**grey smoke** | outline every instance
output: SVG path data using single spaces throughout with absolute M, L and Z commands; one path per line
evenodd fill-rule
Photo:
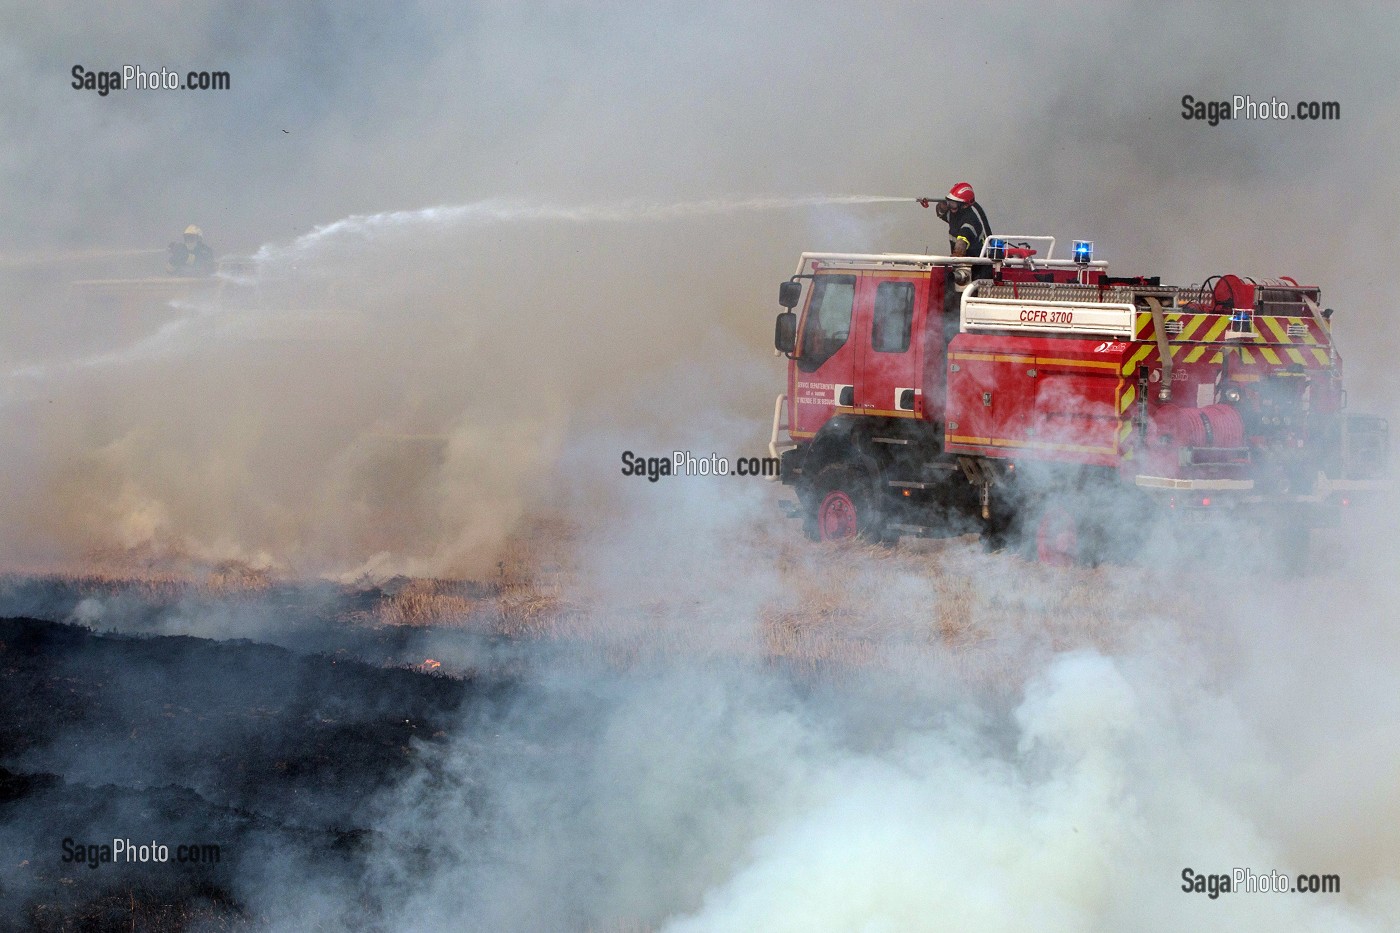
M 51 515 L 71 493 L 46 488 L 60 461 L 103 473 L 118 513 L 85 520 L 43 552 L 73 557 L 75 534 L 110 549 L 135 546 L 313 570 L 381 568 L 465 571 L 491 563 L 463 556 L 491 544 L 529 508 L 525 487 L 547 486 L 568 432 L 622 392 L 667 395 L 666 368 L 702 339 L 753 352 L 754 382 L 776 381 L 767 347 L 773 287 L 803 248 L 923 250 L 942 241 L 933 213 L 894 203 L 799 206 L 811 191 L 937 194 L 955 179 L 973 180 L 997 230 L 1089 237 L 1117 268 L 1187 283 L 1224 270 L 1316 281 L 1335 308 L 1357 399 L 1384 391 L 1387 288 L 1360 257 L 1382 256 L 1400 188 L 1387 159 L 1395 14 L 1367 8 L 1344 20 L 1299 4 L 1267 20 L 1208 6 L 1167 11 L 1140 4 L 1053 14 L 881 8 L 850 14 L 784 5 L 634 11 L 560 7 L 546 22 L 522 8 L 439 6 L 277 9 L 198 3 L 149 14 L 164 24 L 156 32 L 54 6 L 5 13 L 3 131 L 15 144 L 0 165 L 8 209 L 0 224 L 0 253 L 25 255 L 161 245 L 189 221 L 201 222 L 218 250 L 240 254 L 340 236 L 339 252 L 296 261 L 301 282 L 272 306 L 317 312 L 302 323 L 218 322 L 281 344 L 203 345 L 230 369 L 217 379 L 262 413 L 299 398 L 286 422 L 253 427 L 184 366 L 160 373 L 161 394 L 115 414 L 100 399 L 141 397 L 132 371 L 4 394 L 7 424 L 64 425 L 5 472 Z M 135 262 L 30 270 L 8 282 L 3 365 L 29 373 L 84 350 L 122 353 L 168 324 L 156 308 L 113 348 L 110 315 L 96 314 L 64 286 L 65 276 L 155 273 L 160 257 Z M 1341 102 L 1342 122 L 1203 126 L 1180 118 L 1185 93 L 1211 99 L 1240 93 Z M 232 91 L 93 94 L 69 88 L 71 65 L 116 66 L 229 69 Z M 408 230 L 367 257 L 342 236 L 356 217 L 423 218 L 441 204 L 516 206 L 513 226 Z M 639 225 L 621 221 L 643 205 L 706 204 L 726 196 L 798 208 L 731 218 L 691 211 Z M 748 420 L 767 406 L 714 375 L 706 406 Z M 404 537 L 354 530 L 395 520 L 369 500 L 407 498 Z M 214 481 L 250 488 L 191 515 L 193 491 Z M 486 437 L 517 425 L 517 439 L 500 442 L 508 476 L 490 475 Z M 470 501 L 499 505 L 477 523 L 448 499 L 481 475 Z M 33 560 L 43 521 L 8 514 L 30 544 L 5 550 Z M 316 540 L 311 523 L 363 540 L 351 546 Z M 344 497 L 365 502 L 358 518 L 327 515 Z M 78 437 L 69 426 L 87 416 L 105 427 Z M 190 411 L 159 412 L 169 396 L 190 400 Z M 159 469 L 133 452 L 168 448 Z M 661 422 L 641 410 L 628 423 L 642 431 Z M 369 440 L 433 435 L 439 443 Z M 227 514 L 257 513 L 251 530 Z M 346 337 L 328 349 L 305 340 Z M 209 425 L 202 438 L 181 422 Z
M 408 878 L 387 849 L 373 879 L 396 928 L 440 929 L 474 919 L 520 929 L 625 919 L 681 929 L 986 927 L 1383 929 L 1396 910 L 1394 551 L 1384 522 L 1329 539 L 1322 579 L 1277 582 L 1144 571 L 1109 645 L 1036 631 L 1045 580 L 1015 561 L 956 550 L 945 568 L 1014 619 L 976 651 L 921 654 L 911 647 L 947 607 L 928 576 L 850 558 L 894 628 L 870 638 L 893 671 L 815 699 L 763 666 L 704 664 L 754 646 L 758 613 L 787 599 L 751 529 L 779 522 L 761 493 L 718 486 L 618 487 L 621 448 L 758 450 L 781 372 L 768 352 L 775 288 L 802 249 L 919 250 L 943 241 L 931 211 L 881 203 L 593 225 L 542 219 L 406 236 L 380 250 L 342 245 L 289 277 L 263 310 L 150 306 L 127 322 L 92 313 L 66 284 L 72 277 L 155 274 L 160 255 L 2 266 L 0 558 L 9 565 L 83 564 L 96 553 L 261 563 L 304 573 L 478 573 L 529 509 L 562 503 L 600 521 L 581 545 L 590 588 L 620 637 L 698 653 L 624 678 L 580 664 L 551 669 L 498 743 L 464 728 L 451 754 L 384 801 L 383 828 L 434 847 L 437 871 Z M 575 206 L 803 197 L 817 191 L 936 195 L 957 179 L 973 182 L 997 230 L 1089 238 L 1116 269 L 1185 284 L 1217 272 L 1292 276 L 1322 285 L 1349 368 L 1352 406 L 1394 412 L 1390 254 L 1400 208 L 1394 71 L 1400 22 L 1389 7 L 1281 4 L 1264 11 L 1122 3 L 1071 10 L 774 4 L 634 8 L 428 3 L 343 8 L 195 2 L 104 11 L 70 3 L 0 11 L 0 255 L 160 247 L 192 220 L 230 254 L 288 245 L 348 218 L 490 201 Z M 1343 898 L 1199 901 L 1177 891 L 1182 866 L 1224 871 L 1236 861 L 1261 869 L 1341 871 Z M 70 66 L 130 63 L 230 70 L 232 92 L 98 97 L 68 88 Z M 1205 126 L 1179 116 L 1183 94 L 1340 101 L 1340 123 Z M 288 929 L 339 905 L 329 893 L 271 873 L 243 893 L 288 912 Z M 485 789 L 487 809 L 473 812 L 463 788 Z

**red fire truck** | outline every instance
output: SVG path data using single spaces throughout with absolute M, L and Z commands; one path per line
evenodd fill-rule
M 770 453 L 781 458 L 780 481 L 795 488 L 799 503 L 787 505 L 813 539 L 861 538 L 892 543 L 902 535 L 943 536 L 977 531 L 992 548 L 1018 543 L 1045 563 L 1093 562 L 1140 548 L 1161 519 L 1213 525 L 1223 515 L 1262 528 L 1291 560 L 1303 559 L 1310 528 L 1333 522 L 1342 506 L 1384 484 L 1389 441 L 1385 419 L 1347 413 L 1341 362 L 1331 338 L 1331 309 L 1321 308 L 1319 288 L 1284 278 L 1261 280 L 1221 274 L 1193 287 L 1164 286 L 1157 277 L 1116 277 L 1078 240 L 1070 259 L 1055 259 L 1053 237 L 991 237 L 978 257 L 804 253 L 792 278 L 781 286 L 774 346 L 790 359 L 786 389 L 775 405 Z

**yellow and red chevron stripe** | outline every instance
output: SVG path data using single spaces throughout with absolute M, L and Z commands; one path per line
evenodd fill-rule
M 1251 339 L 1231 340 L 1229 345 L 1241 348 L 1240 361 L 1245 367 L 1261 363 L 1273 366 L 1290 364 L 1307 365 L 1309 358 L 1322 367 L 1330 363 L 1327 347 L 1330 338 L 1310 317 L 1292 316 L 1254 315 L 1256 331 Z M 1188 364 L 1200 362 L 1219 363 L 1222 357 L 1219 346 L 1211 347 L 1222 340 L 1230 320 L 1229 315 L 1221 314 L 1172 312 L 1164 315 L 1164 325 L 1180 324 L 1180 333 L 1169 335 L 1173 359 Z M 1137 340 L 1147 342 L 1153 349 L 1156 336 L 1151 314 L 1142 311 L 1137 317 Z M 1130 361 L 1134 368 L 1147 356 L 1143 353 Z M 1125 365 L 1124 375 L 1131 374 Z

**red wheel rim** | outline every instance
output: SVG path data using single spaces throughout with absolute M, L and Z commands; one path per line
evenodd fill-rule
M 1073 517 L 1062 508 L 1050 508 L 1042 515 L 1037 530 L 1037 558 L 1040 563 L 1053 566 L 1072 566 L 1075 562 L 1078 550 L 1077 528 Z
M 831 492 L 823 499 L 819 511 L 818 521 L 821 540 L 828 541 L 847 539 L 855 537 L 858 530 L 857 514 L 854 504 L 848 495 L 844 492 L 837 490 Z

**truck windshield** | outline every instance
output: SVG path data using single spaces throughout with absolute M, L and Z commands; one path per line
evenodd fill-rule
M 813 371 L 826 362 L 848 339 L 851 326 L 855 288 L 855 276 L 817 276 L 814 280 L 811 298 L 802 331 L 800 351 L 796 361 L 802 371 Z

